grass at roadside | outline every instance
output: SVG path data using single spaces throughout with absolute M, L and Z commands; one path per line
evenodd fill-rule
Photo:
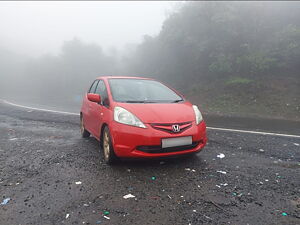
M 203 112 L 212 114 L 245 116 L 254 117 L 279 118 L 293 120 L 300 120 L 300 83 L 296 78 L 292 79 L 285 79 L 281 78 L 275 79 L 250 79 L 238 77 L 231 77 L 228 79 L 220 79 L 213 82 L 203 82 L 195 84 L 185 91 L 185 95 L 194 103 L 199 105 Z

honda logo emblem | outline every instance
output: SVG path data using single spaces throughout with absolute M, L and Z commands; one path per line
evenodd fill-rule
M 180 127 L 177 123 L 176 125 L 172 125 L 172 128 L 173 132 L 180 132 Z

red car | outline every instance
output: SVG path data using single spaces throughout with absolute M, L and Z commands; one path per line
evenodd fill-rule
M 206 135 L 206 126 L 198 107 L 192 104 L 176 91 L 157 81 L 152 79 L 136 77 L 128 77 L 107 76 L 97 78 L 93 83 L 84 97 L 80 114 L 81 124 L 81 135 L 85 138 L 91 135 L 100 141 L 100 147 L 103 151 L 106 163 L 111 163 L 118 158 L 147 158 L 171 156 L 199 152 L 205 145 L 207 140 Z

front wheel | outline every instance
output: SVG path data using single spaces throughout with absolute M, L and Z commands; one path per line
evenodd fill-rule
M 111 137 L 110 132 L 108 127 L 106 126 L 103 131 L 102 140 L 103 140 L 102 143 L 103 143 L 102 146 L 103 151 L 104 159 L 107 164 L 111 164 L 116 161 L 117 158 L 114 152 L 113 145 L 111 139 Z
M 90 133 L 85 129 L 83 121 L 83 117 L 81 114 L 80 121 L 80 128 L 81 136 L 84 138 L 88 138 L 90 135 Z

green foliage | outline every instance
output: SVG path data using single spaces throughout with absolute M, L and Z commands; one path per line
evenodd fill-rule
M 250 74 L 256 74 L 260 73 L 265 72 L 276 66 L 277 59 L 269 57 L 261 53 L 249 53 L 249 54 L 238 57 L 236 59 L 237 72 L 244 73 L 250 72 Z
M 128 67 L 131 73 L 151 74 L 166 81 L 171 79 L 178 87 L 185 86 L 189 83 L 206 79 L 212 80 L 221 77 L 229 77 L 233 74 L 258 78 L 267 74 L 275 75 L 279 73 L 289 74 L 300 70 L 300 3 L 276 2 L 185 2 L 182 7 L 166 19 L 159 35 L 143 42 L 139 47 L 136 54 L 132 58 L 133 65 Z
M 288 26 L 276 33 L 272 43 L 273 47 L 273 54 L 278 58 L 279 58 L 282 63 L 283 66 L 287 69 L 295 68 L 299 68 L 300 62 L 300 27 L 293 24 L 289 24 Z
M 213 73 L 219 73 L 226 74 L 232 72 L 232 65 L 231 60 L 230 58 L 225 56 L 226 55 L 221 55 L 216 58 L 217 59 L 213 63 L 209 65 L 209 71 Z

